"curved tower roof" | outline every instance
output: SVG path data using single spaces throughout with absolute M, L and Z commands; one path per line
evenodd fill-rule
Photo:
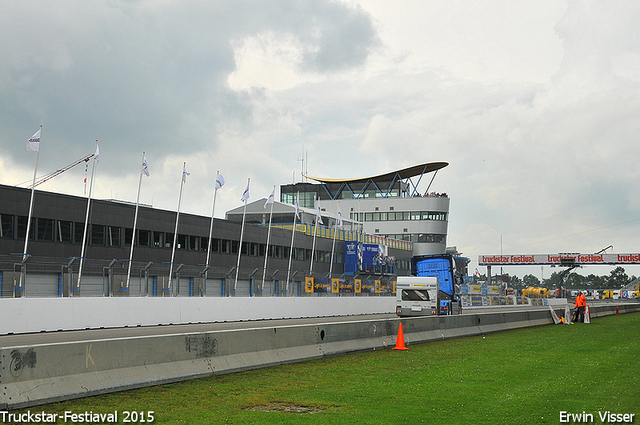
M 363 183 L 368 181 L 372 181 L 376 183 L 383 182 L 389 182 L 399 178 L 404 179 L 436 171 L 449 165 L 447 162 L 430 162 L 382 174 L 370 177 L 343 179 L 334 179 L 317 177 L 305 176 L 307 178 L 323 183 Z

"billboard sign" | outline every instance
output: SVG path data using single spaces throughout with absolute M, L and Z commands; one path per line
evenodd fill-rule
M 618 254 L 573 254 L 542 254 L 520 255 L 479 255 L 478 260 L 479 266 L 491 266 L 496 265 L 500 266 L 521 265 L 566 265 L 570 263 L 577 265 L 603 265 L 626 264 L 640 264 L 640 253 Z

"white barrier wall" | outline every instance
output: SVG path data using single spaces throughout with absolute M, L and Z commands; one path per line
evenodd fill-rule
M 395 297 L 228 297 L 224 298 L 194 297 L 169 297 L 165 298 L 143 297 L 129 298 L 111 297 L 107 298 L 87 297 L 65 298 L 30 298 L 0 299 L 0 334 L 133 326 L 148 326 L 162 324 L 180 324 L 273 319 L 390 313 L 395 313 Z

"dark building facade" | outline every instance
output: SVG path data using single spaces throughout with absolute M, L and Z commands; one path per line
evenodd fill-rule
M 303 281 L 309 274 L 313 238 L 308 231 L 297 231 L 294 238 L 293 252 L 290 273 L 289 262 L 292 236 L 291 229 L 272 227 L 266 273 L 264 266 L 268 227 L 262 224 L 245 224 L 239 269 L 237 265 L 241 223 L 214 218 L 209 267 L 205 267 L 209 242 L 210 217 L 181 213 L 179 218 L 178 233 L 174 241 L 176 212 L 156 209 L 140 205 L 135 238 L 133 232 L 135 205 L 116 201 L 92 200 L 89 219 L 81 282 L 77 282 L 84 232 L 87 198 L 41 191 L 35 193 L 26 262 L 23 256 L 31 190 L 0 185 L 0 280 L 2 296 L 177 296 L 281 296 L 304 295 Z M 334 244 L 332 238 L 318 237 L 315 244 L 313 274 L 325 278 L 343 278 L 345 243 Z M 408 264 L 412 252 L 390 248 L 390 254 Z M 173 284 L 169 286 L 169 270 L 174 243 L 175 249 Z M 132 239 L 134 245 L 130 284 L 126 285 Z M 377 277 L 390 282 L 395 276 L 386 275 Z M 332 249 L 334 262 L 330 268 Z M 407 275 L 408 269 L 397 271 Z M 287 275 L 291 276 L 287 291 Z M 331 268 L 333 276 L 327 276 Z

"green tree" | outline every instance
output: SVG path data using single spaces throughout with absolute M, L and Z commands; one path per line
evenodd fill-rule
M 539 287 L 540 285 L 540 280 L 535 276 L 531 274 L 528 274 L 523 277 L 522 281 L 523 283 L 523 287 Z
M 549 277 L 543 280 L 543 286 L 548 287 L 546 288 L 552 287 L 556 287 L 560 277 L 558 273 L 554 271 Z
M 597 276 L 593 274 L 589 274 L 589 275 L 585 277 L 585 281 L 591 283 L 590 287 L 594 289 L 606 288 L 606 278 L 603 276 Z
M 518 289 L 522 288 L 523 282 L 522 284 L 522 280 L 519 277 L 514 275 L 510 277 L 511 285 L 512 288 Z
M 607 280 L 608 287 L 618 289 L 624 287 L 630 283 L 630 279 L 623 267 L 619 266 L 612 270 L 611 270 L 610 274 Z
M 565 277 L 563 285 L 567 288 L 584 288 L 586 285 L 586 281 L 585 277 L 581 275 L 576 273 L 571 272 Z

